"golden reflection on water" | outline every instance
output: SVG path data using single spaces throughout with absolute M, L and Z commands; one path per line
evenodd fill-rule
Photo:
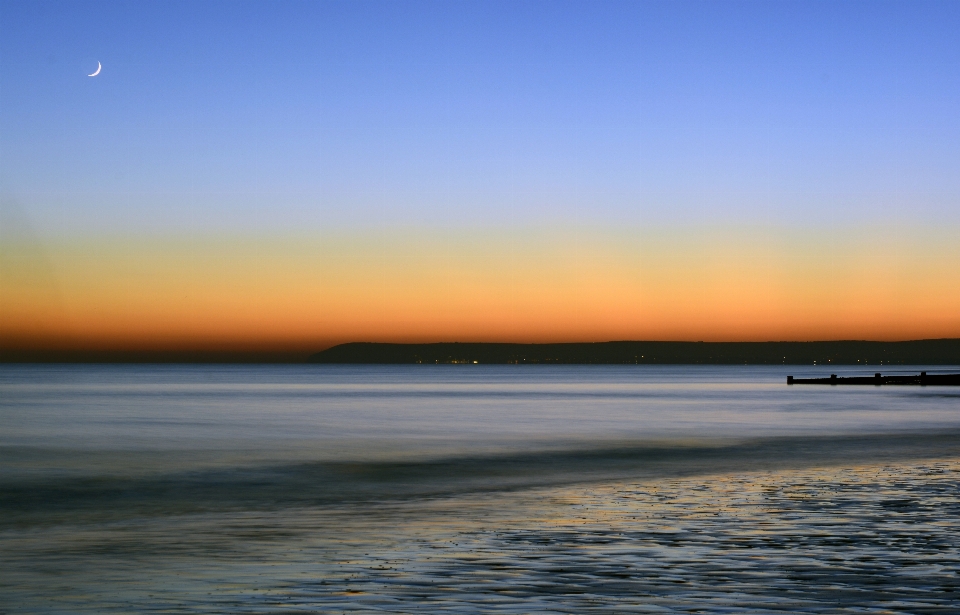
M 293 610 L 333 612 L 593 612 L 841 612 L 859 608 L 890 613 L 956 613 L 960 589 L 960 458 L 945 458 L 920 462 L 751 472 L 579 485 L 354 505 L 201 514 L 4 531 L 0 570 L 8 612 L 108 612 L 161 610 L 180 613 Z

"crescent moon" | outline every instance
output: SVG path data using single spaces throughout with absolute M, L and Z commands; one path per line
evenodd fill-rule
M 90 77 L 93 77 L 97 76 L 100 72 L 102 67 L 101 63 L 98 60 L 98 67 L 96 71 L 93 73 L 86 76 Z

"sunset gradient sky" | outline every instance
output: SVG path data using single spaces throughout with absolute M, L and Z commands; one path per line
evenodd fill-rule
M 15 2 L 1 0 L 0 10 L 0 350 L 205 350 L 305 354 L 342 341 L 503 341 L 908 339 L 960 336 L 960 2 Z

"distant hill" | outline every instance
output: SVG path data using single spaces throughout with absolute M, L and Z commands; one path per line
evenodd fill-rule
M 311 356 L 309 361 L 316 363 L 361 364 L 439 364 L 462 363 L 497 364 L 771 364 L 811 365 L 815 364 L 859 365 L 960 365 L 960 338 L 893 342 L 856 341 L 790 342 L 692 342 L 624 341 L 585 343 L 525 344 L 497 343 L 457 343 L 401 344 L 357 342 L 338 345 Z

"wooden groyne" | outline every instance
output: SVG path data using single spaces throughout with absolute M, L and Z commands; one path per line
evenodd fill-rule
M 787 376 L 787 385 L 802 384 L 829 385 L 903 385 L 926 386 L 960 386 L 960 374 L 936 374 L 928 375 L 926 371 L 916 375 L 902 375 L 884 376 L 880 373 L 876 373 L 871 377 L 839 377 L 835 374 L 831 374 L 829 378 L 796 378 Z

